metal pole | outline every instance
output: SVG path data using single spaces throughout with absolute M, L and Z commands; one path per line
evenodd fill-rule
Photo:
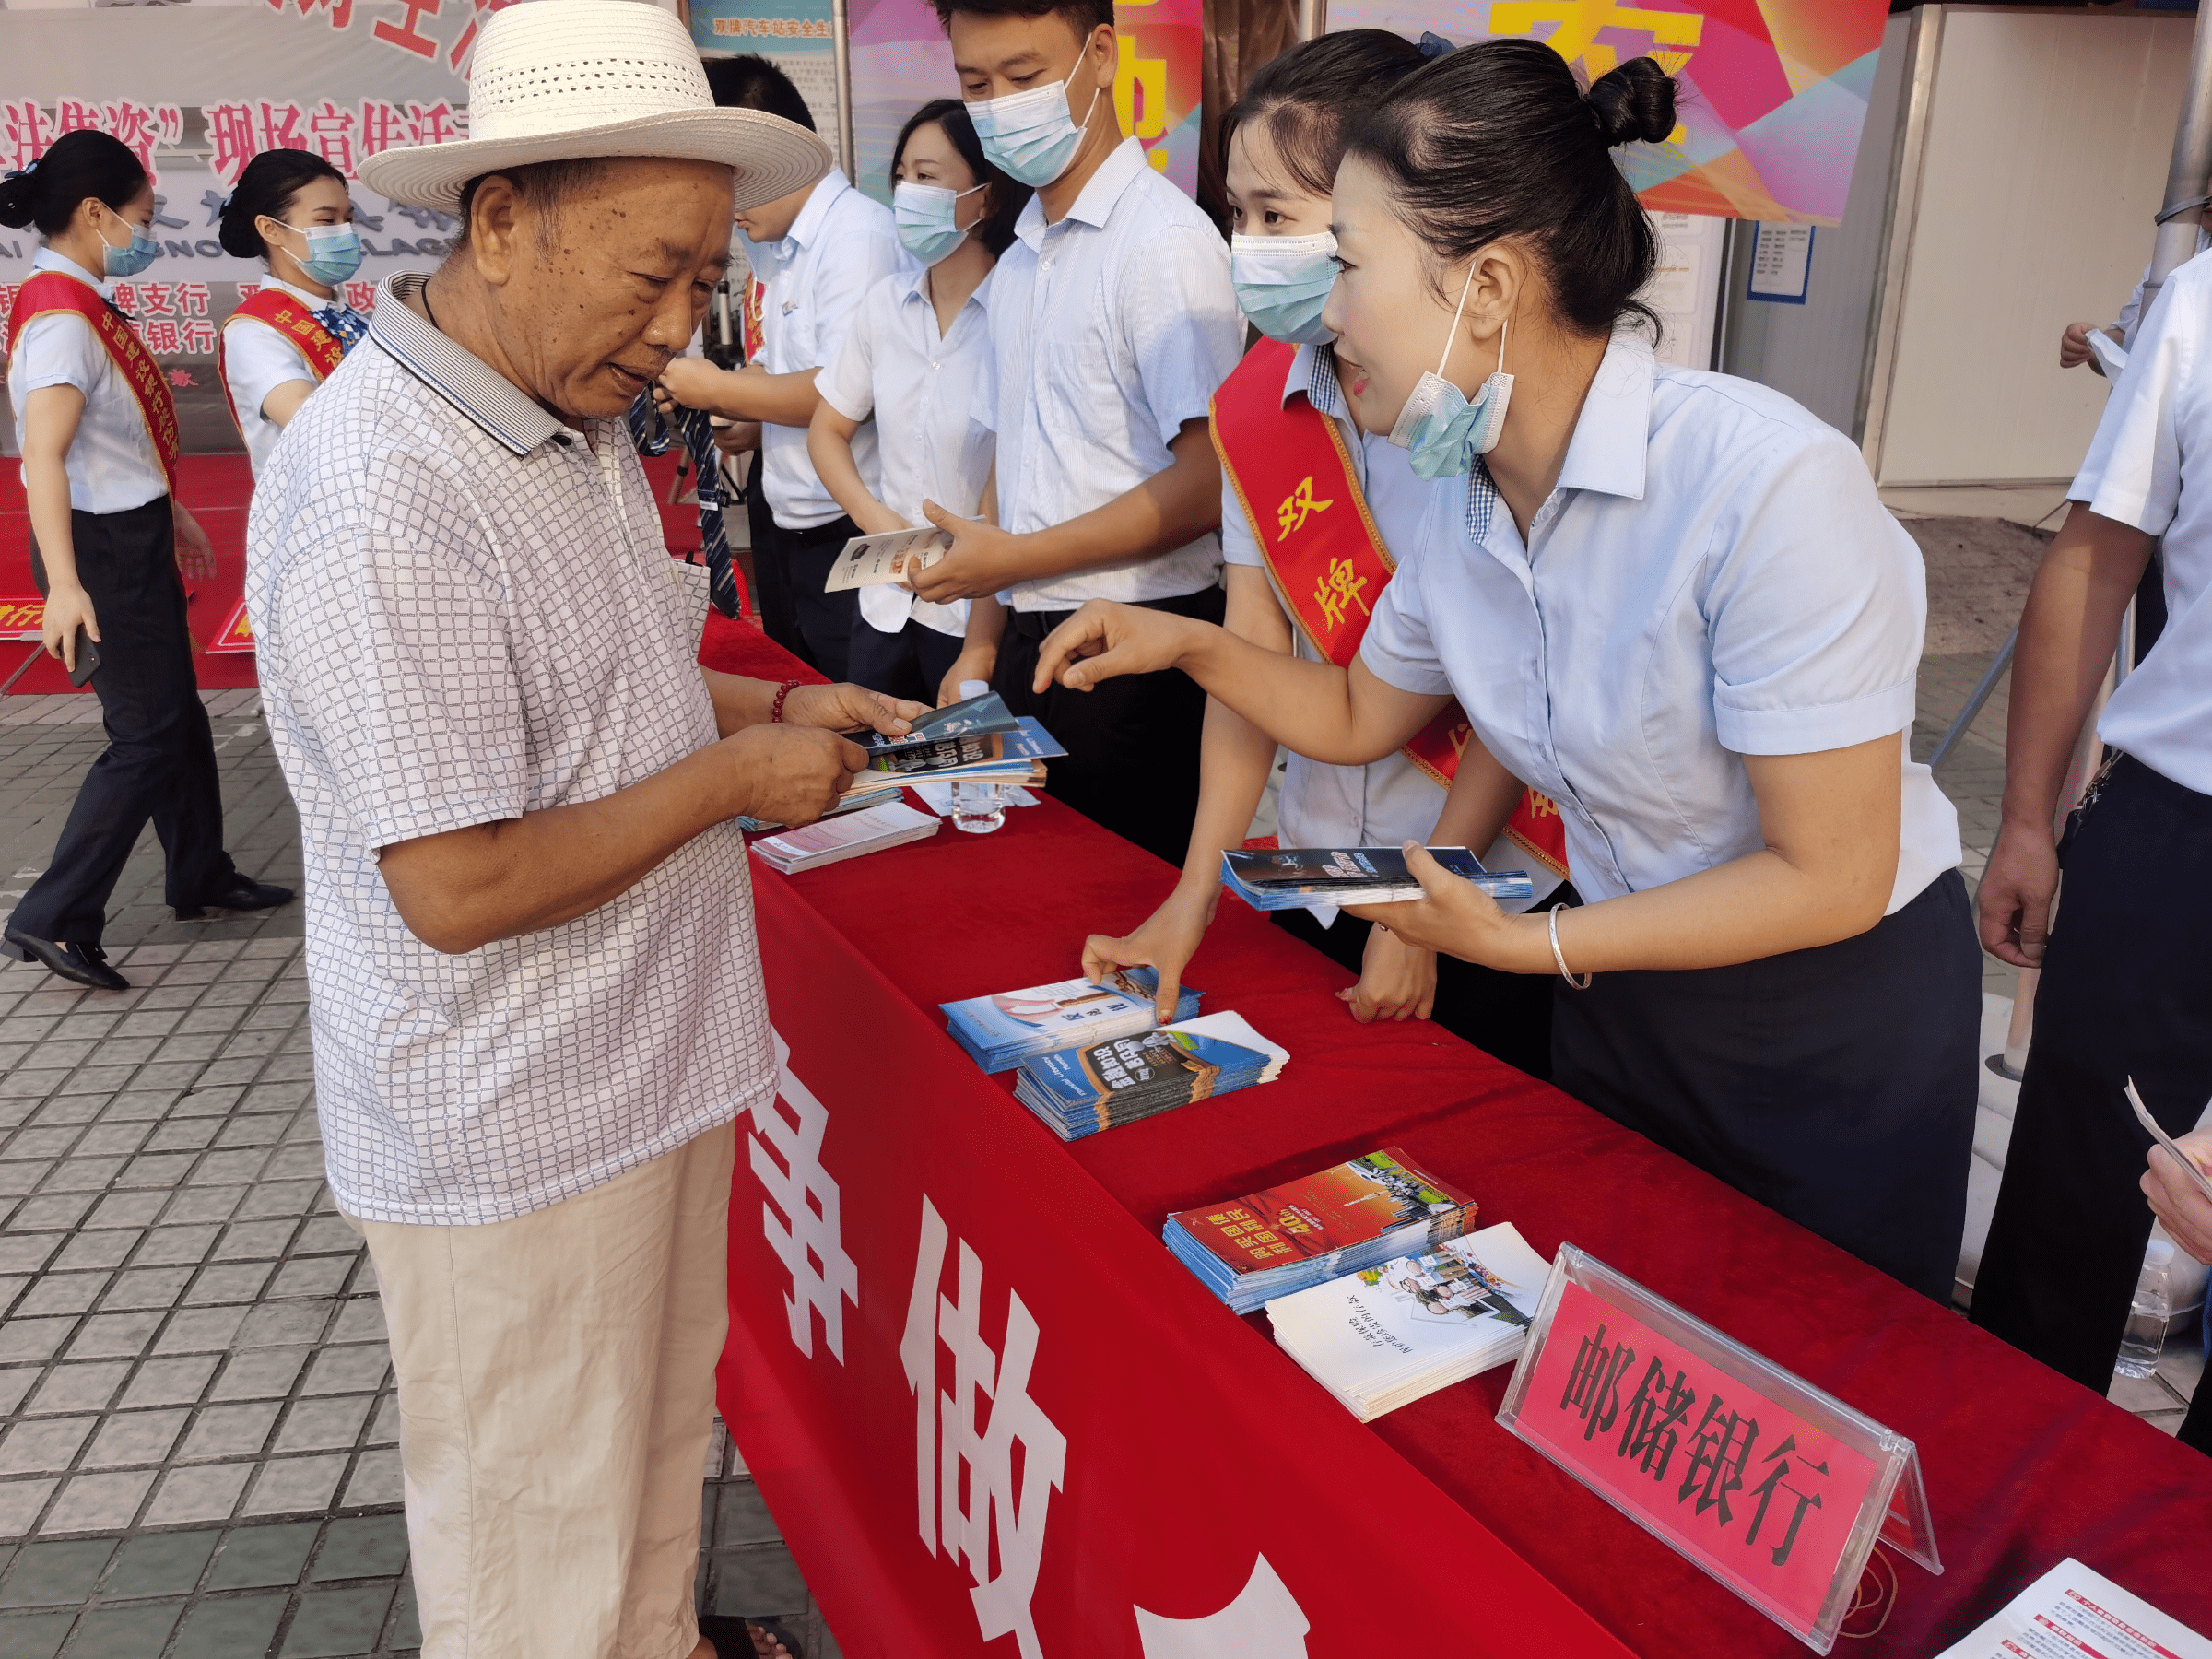
M 2212 26 L 2206 25 L 2206 8 L 2200 6 L 2194 32 L 2189 81 L 2175 137 L 2149 273 L 2146 280 L 2136 326 L 2138 331 L 2167 276 L 2196 254 L 2198 231 L 2205 206 L 2207 178 L 2212 175 Z
M 1298 0 L 1297 14 L 1297 26 L 1298 37 L 1300 42 L 1317 38 L 1326 31 L 1326 0 Z
M 1943 764 L 1987 701 L 1999 679 L 2010 665 L 2018 641 L 2018 629 L 2017 623 L 1926 763 L 1932 773 Z
M 855 123 L 850 54 L 848 0 L 832 0 L 833 53 L 835 61 L 838 115 L 842 153 L 840 159 L 848 180 L 857 184 L 859 177 L 855 146 Z

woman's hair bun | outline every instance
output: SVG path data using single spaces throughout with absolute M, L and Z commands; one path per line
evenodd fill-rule
M 1676 126 L 1676 88 L 1674 80 L 1650 56 L 1641 56 L 1623 63 L 1599 78 L 1591 88 L 1585 98 L 1603 140 L 1609 147 L 1634 141 L 1655 143 L 1665 141 Z

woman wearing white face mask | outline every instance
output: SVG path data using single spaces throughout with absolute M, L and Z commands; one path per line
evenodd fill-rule
M 1222 522 L 1229 631 L 1263 648 L 1312 661 L 1350 662 L 1372 604 L 1392 577 L 1394 547 L 1409 544 L 1419 528 L 1426 492 L 1399 451 L 1359 429 L 1321 312 L 1335 276 L 1329 193 L 1347 121 L 1426 60 L 1419 49 L 1390 31 L 1355 29 L 1294 46 L 1262 67 L 1221 123 L 1223 167 L 1231 223 L 1230 273 L 1245 314 L 1266 338 L 1248 353 L 1214 397 L 1212 438 L 1223 464 Z M 1340 995 L 1356 1019 L 1428 1018 L 1535 1076 L 1549 1075 L 1549 989 L 1537 982 L 1446 959 L 1357 918 L 1292 911 L 1271 920 L 1361 977 Z M 1220 851 L 1241 845 L 1273 765 L 1275 740 L 1218 700 L 1207 700 L 1199 806 L 1182 880 L 1148 919 L 1125 938 L 1092 935 L 1084 947 L 1087 972 L 1145 963 L 1158 968 L 1166 1009 L 1220 901 Z M 1440 716 L 1429 739 L 1364 767 L 1332 766 L 1292 755 L 1279 796 L 1279 841 L 1287 848 L 1433 842 L 1456 755 L 1449 740 L 1458 712 Z M 1485 851 L 1493 867 L 1527 868 L 1546 893 L 1560 880 L 1542 858 L 1515 844 Z
M 1555 974 L 1554 1080 L 1562 1088 L 1931 1296 L 1947 1298 L 1960 1234 L 1975 1097 L 1979 970 L 1952 808 L 1906 751 L 1925 606 L 1918 551 L 1882 508 L 1853 446 L 1788 400 L 1752 383 L 1655 365 L 1633 297 L 1653 266 L 1653 233 L 1607 150 L 1672 130 L 1673 83 L 1647 59 L 1629 63 L 1582 94 L 1558 55 L 1535 42 L 1500 41 L 1461 50 L 1414 74 L 1354 127 L 1334 192 L 1341 274 L 1324 316 L 1359 371 L 1347 389 L 1434 479 L 1420 548 L 1382 594 L 1350 672 L 1291 661 L 1182 621 L 1096 606 L 1049 640 L 1040 667 L 1071 684 L 1174 664 L 1282 741 L 1332 761 L 1367 760 L 1406 740 L 1454 695 L 1475 727 L 1455 782 L 1496 826 L 1527 785 L 1558 800 L 1583 909 L 1512 917 L 1417 853 L 1429 898 L 1374 912 L 1401 935 L 1512 973 Z
M 218 362 L 227 398 L 258 476 L 282 429 L 366 331 L 367 320 L 341 299 L 337 288 L 359 270 L 363 254 L 344 176 L 323 157 L 297 149 L 265 151 L 249 161 L 223 207 L 218 234 L 224 250 L 237 258 L 265 260 L 271 276 L 231 313 L 219 337 Z
M 80 676 L 89 669 L 110 743 L 87 775 L 45 871 L 21 898 L 5 929 L 9 953 L 93 989 L 127 987 L 102 950 L 105 904 L 140 832 L 151 818 L 166 853 L 166 900 L 186 920 L 211 907 L 256 910 L 289 900 L 290 892 L 243 877 L 223 849 L 220 791 L 208 718 L 196 691 L 179 561 L 192 576 L 212 575 L 215 558 L 206 535 L 172 495 L 180 437 L 167 380 L 112 295 L 112 280 L 138 275 L 157 255 L 152 183 L 132 151 L 110 135 L 81 129 L 63 135 L 29 168 L 0 180 L 0 226 L 36 226 L 44 240 L 10 315 L 6 351 L 32 535 L 32 572 L 45 596 L 43 646 Z
M 993 454 L 992 435 L 969 420 L 976 381 L 987 359 L 990 276 L 1031 193 L 986 162 L 961 100 L 945 98 L 925 105 L 906 122 L 894 150 L 894 213 L 900 242 L 923 269 L 883 278 L 863 300 L 840 353 L 818 378 L 807 448 L 818 478 L 864 535 L 923 525 L 922 503 L 930 500 L 964 517 L 980 512 Z M 926 702 L 953 701 L 962 679 L 989 679 L 996 655 L 994 646 L 964 647 L 971 601 L 930 604 L 896 582 L 861 589 L 848 665 L 849 678 L 872 689 Z M 854 458 L 853 438 L 874 417 L 880 482 L 872 486 Z

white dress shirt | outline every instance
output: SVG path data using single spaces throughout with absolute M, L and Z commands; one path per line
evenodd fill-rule
M 254 476 L 258 478 L 283 428 L 263 414 L 263 406 L 271 392 L 293 380 L 316 384 L 317 376 L 299 346 L 274 327 L 257 318 L 234 312 L 224 324 L 224 371 L 231 401 L 236 411 Z M 323 298 L 270 276 L 259 286 L 284 293 L 311 312 L 333 308 L 348 309 L 341 297 Z
M 1924 768 L 1907 758 L 1925 616 L 1924 573 L 1917 546 L 1882 506 L 1860 454 L 1849 441 L 1785 396 L 1740 379 L 1655 364 L 1648 342 L 1626 332 L 1613 336 L 1582 408 L 1556 489 L 1535 512 L 1527 547 L 1485 471 L 1436 481 L 1418 546 L 1377 603 L 1361 654 L 1376 676 L 1407 691 L 1455 693 L 1480 739 L 1507 769 L 1559 803 L 1576 889 L 1592 900 L 1644 890 L 1733 861 L 1763 846 L 1757 804 L 1741 756 L 1816 753 L 1896 735 L 1902 793 L 1900 862 L 1886 912 L 1897 911 L 1961 857 L 1955 811 Z
M 26 405 L 29 393 L 51 386 L 68 384 L 85 394 L 85 407 L 65 460 L 72 510 L 111 514 L 139 507 L 169 492 L 158 451 L 134 392 L 85 318 L 57 312 L 36 318 L 25 326 L 7 369 L 9 395 L 16 417 L 18 453 L 25 436 Z M 51 248 L 41 248 L 32 260 L 32 272 L 56 271 L 95 288 L 106 299 L 112 286 Z
M 1316 761 L 1292 752 L 1278 802 L 1279 842 L 1285 847 L 1399 846 L 1406 839 L 1430 843 L 1447 793 L 1400 751 L 1365 766 L 1341 766 Z M 1281 391 L 1284 403 L 1300 391 L 1340 429 L 1356 477 L 1385 546 L 1398 560 L 1413 547 L 1428 512 L 1430 486 L 1412 472 L 1405 452 L 1359 429 L 1344 404 L 1330 348 L 1300 346 L 1293 357 Z M 1266 570 L 1263 555 L 1231 483 L 1224 476 L 1221 541 L 1226 563 Z M 1508 912 L 1524 911 L 1560 884 L 1556 875 L 1503 837 L 1480 855 L 1487 868 L 1525 869 L 1536 892 L 1531 899 L 1501 901 Z M 1304 661 L 1322 661 L 1286 605 L 1296 655 Z M 1329 926 L 1337 912 L 1332 905 L 1315 912 Z
M 824 369 L 835 360 L 865 293 L 896 269 L 900 249 L 891 211 L 851 185 L 841 171 L 831 170 L 815 187 L 782 244 L 782 264 L 767 286 L 761 318 L 765 339 L 763 367 L 779 375 Z M 806 451 L 806 428 L 766 423 L 762 434 L 762 477 L 775 523 L 787 529 L 808 529 L 836 520 L 844 512 L 818 479 Z M 854 458 L 863 479 L 873 485 L 877 476 L 876 430 L 865 424 L 852 441 Z
M 2163 286 L 2107 405 L 2085 462 L 2068 494 L 2098 514 L 2163 538 L 2162 563 L 2168 620 L 2154 647 L 2109 699 L 2098 725 L 2101 739 L 2190 790 L 2212 794 L 2212 254 L 2200 254 L 2176 270 Z
M 696 662 L 699 617 L 666 555 L 657 509 L 620 418 L 570 428 L 409 307 L 424 278 L 402 274 L 382 283 L 369 333 L 292 421 L 255 490 L 248 529 L 247 599 L 256 638 L 264 712 L 300 818 L 318 1118 L 333 1194 L 346 1214 L 385 1222 L 460 1225 L 503 1221 L 604 1183 L 769 1100 L 776 1086 L 744 841 L 735 823 L 718 824 L 685 843 L 626 890 L 581 916 L 448 956 L 410 933 L 379 869 L 380 848 L 611 794 L 715 742 L 716 720 Z
M 994 274 L 987 274 L 942 335 L 929 293 L 927 271 L 887 276 L 865 297 L 836 360 L 817 378 L 818 392 L 831 407 L 875 434 L 880 485 L 874 492 L 883 504 L 918 528 L 926 524 L 921 507 L 925 499 L 961 517 L 978 514 L 992 457 L 992 434 L 971 422 L 971 411 L 989 346 L 988 304 Z M 861 618 L 878 631 L 896 634 L 912 618 L 939 632 L 959 638 L 965 629 L 970 603 L 936 604 L 920 600 L 902 583 L 884 583 L 859 590 Z
M 1046 224 L 1041 201 L 1033 197 L 1016 222 L 1017 240 L 1000 258 L 991 309 L 993 368 L 979 387 L 975 418 L 997 433 L 997 497 L 1002 526 L 1018 534 L 1048 528 L 1103 506 L 1165 469 L 1173 460 L 1168 446 L 1186 420 L 1206 417 L 1210 397 L 1241 358 L 1243 324 L 1230 279 L 1226 244 L 1200 209 L 1149 166 L 1137 141 L 1125 138 L 1103 161 L 1060 223 Z M 1132 602 L 1191 594 L 1218 582 L 1219 538 L 1209 533 L 1179 548 L 1147 559 L 1019 583 L 1009 592 L 1013 609 L 1069 610 L 1093 598 Z

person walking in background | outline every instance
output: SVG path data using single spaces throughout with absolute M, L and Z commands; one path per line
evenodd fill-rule
M 271 276 L 230 314 L 218 336 L 218 359 L 225 396 L 257 477 L 279 434 L 310 394 L 325 380 L 366 330 L 367 320 L 340 297 L 337 287 L 358 272 L 363 256 L 344 174 L 320 156 L 301 149 L 263 151 L 248 163 L 222 208 L 219 233 L 222 248 L 237 259 L 264 259 Z
M 260 911 L 290 901 L 292 891 L 243 877 L 224 849 L 221 794 L 209 722 L 196 688 L 180 569 L 198 579 L 214 573 L 209 539 L 173 493 L 179 431 L 168 384 L 133 327 L 109 297 L 112 280 L 136 276 L 154 258 L 152 183 L 134 153 L 112 135 L 86 129 L 64 135 L 29 168 L 0 181 L 0 226 L 35 226 L 44 240 L 9 319 L 7 370 L 31 527 L 33 574 L 45 599 L 42 643 L 78 677 L 89 669 L 109 744 L 87 774 L 46 869 L 19 900 L 4 933 L 11 954 L 92 989 L 128 988 L 101 948 L 106 905 L 140 832 L 150 818 L 165 852 L 165 899 L 182 921 L 202 918 L 209 909 Z
M 1031 192 L 985 162 L 962 102 L 947 98 L 926 104 L 907 121 L 893 152 L 894 211 L 900 243 L 922 270 L 888 276 L 865 296 L 838 359 L 820 375 L 808 446 L 817 473 L 862 534 L 873 535 L 921 525 L 925 500 L 965 518 L 980 512 L 992 458 L 991 433 L 971 422 L 971 410 L 988 352 L 988 306 L 992 272 Z M 953 700 L 962 680 L 989 680 L 995 659 L 995 633 L 971 651 L 964 648 L 971 601 L 930 605 L 900 582 L 861 589 L 849 669 L 855 684 L 927 703 Z M 863 478 L 852 446 L 872 417 L 881 483 L 874 489 Z M 972 602 L 995 608 L 994 597 Z
M 858 609 L 853 592 L 824 593 L 828 571 L 857 527 L 817 475 L 807 453 L 807 431 L 817 403 L 816 376 L 837 358 L 865 295 L 896 267 L 899 248 L 890 210 L 859 192 L 833 163 L 802 187 L 736 214 L 736 226 L 752 275 L 746 309 L 747 364 L 726 371 L 699 358 L 674 358 L 659 383 L 677 403 L 740 421 L 763 423 L 749 517 L 759 608 L 769 637 L 835 681 L 850 678 L 848 653 Z M 781 69 L 756 54 L 710 62 L 705 69 L 720 107 L 765 111 L 812 132 L 815 124 L 801 94 Z M 853 440 L 855 462 L 873 490 L 877 469 L 875 432 L 867 429 Z
M 1347 122 L 1425 61 L 1420 49 L 1385 29 L 1347 29 L 1298 44 L 1262 66 L 1221 123 L 1223 167 L 1232 229 L 1230 267 L 1241 305 L 1267 341 L 1251 350 L 1215 396 L 1212 434 L 1224 471 L 1221 507 L 1229 632 L 1271 651 L 1324 661 L 1317 639 L 1347 662 L 1374 600 L 1417 542 L 1429 488 L 1385 438 L 1361 433 L 1342 389 L 1344 369 L 1319 318 L 1336 274 L 1329 194 Z M 1550 989 L 1544 982 L 1443 959 L 1356 917 L 1289 910 L 1270 920 L 1360 976 L 1342 996 L 1357 1019 L 1429 1018 L 1534 1075 L 1549 1075 Z M 1241 845 L 1275 762 L 1275 740 L 1217 700 L 1206 700 L 1200 802 L 1181 883 L 1129 936 L 1091 935 L 1084 944 L 1085 971 L 1096 975 L 1121 964 L 1155 966 L 1163 1020 L 1221 898 L 1220 853 Z M 1279 832 L 1285 847 L 1394 846 L 1454 833 L 1439 823 L 1452 766 L 1451 711 L 1430 727 L 1431 743 L 1359 767 L 1334 767 L 1292 755 L 1279 797 Z M 1560 877 L 1515 844 L 1502 844 L 1483 853 L 1491 868 L 1528 867 L 1541 898 Z
M 984 159 L 1036 191 L 994 276 L 989 308 L 993 361 L 980 389 L 975 418 L 994 432 L 997 524 L 964 519 L 932 502 L 924 516 L 954 535 L 948 554 L 912 580 L 917 595 L 936 604 L 1008 595 L 1003 643 L 990 636 L 994 608 L 978 604 L 971 619 L 970 649 L 998 646 L 994 685 L 1016 712 L 1035 715 L 1069 752 L 1051 768 L 1055 798 L 1173 864 L 1183 860 L 1197 801 L 1204 692 L 1179 672 L 1130 680 L 1087 699 L 1030 688 L 1037 647 L 1053 625 L 1091 597 L 1113 598 L 1209 620 L 1220 619 L 1219 472 L 1206 432 L 1207 401 L 1241 356 L 1241 326 L 1220 235 L 1198 207 L 1151 167 L 1141 146 L 1119 135 L 1112 89 L 1119 58 L 1111 0 L 937 0 Z
M 2193 1131 L 2212 1090 L 2212 255 L 2200 254 L 2169 276 L 2142 328 L 2069 494 L 2073 509 L 2039 565 L 2020 624 L 2010 693 L 2002 823 L 1978 897 L 1983 944 L 2005 961 L 2040 969 L 2033 1029 L 2000 1189 L 1973 1295 L 1973 1322 L 2101 1394 L 2109 1388 L 2153 1221 L 2139 1187 L 2150 1142 L 2124 1094 L 2128 1078 L 2170 1135 Z M 2166 628 L 2106 703 L 2097 726 L 2111 759 L 2088 793 L 2063 852 L 2049 832 L 2076 742 L 2116 653 L 2122 617 L 2161 541 Z M 2181 1438 L 2212 1453 L 2212 1391 L 2199 1390 Z M 2064 865 L 2064 904 L 2053 915 Z
M 1350 670 L 1269 652 L 1189 619 L 1118 606 L 1092 605 L 1045 642 L 1037 671 L 1077 690 L 1111 675 L 1184 666 L 1248 722 L 1317 759 L 1365 764 L 1406 743 L 1455 697 L 1473 728 L 1453 786 L 1479 795 L 1466 844 L 1487 846 L 1533 785 L 1559 804 L 1582 908 L 1512 916 L 1407 842 L 1426 899 L 1362 911 L 1413 944 L 1519 974 L 1556 974 L 1552 1054 L 1556 1086 L 1934 1299 L 1949 1301 L 1962 1227 L 1977 1088 L 1980 975 L 1953 806 L 1907 750 L 1926 607 L 1923 565 L 1849 441 L 1786 397 L 1744 381 L 1657 364 L 1637 298 L 1655 265 L 1656 239 L 1611 149 L 1665 138 L 1675 124 L 1675 84 L 1650 58 L 1631 59 L 1583 90 L 1558 53 L 1534 41 L 1494 40 L 1450 53 L 1406 77 L 1353 125 L 1332 196 L 1340 272 L 1321 319 L 1336 339 L 1357 418 L 1406 446 L 1414 471 L 1434 481 L 1417 553 L 1383 589 Z
M 2147 265 L 2115 321 L 2099 330 L 2099 325 L 2084 322 L 2070 323 L 2061 334 L 2059 363 L 2064 370 L 2087 364 L 2100 376 L 2105 371 L 2091 349 L 2088 335 L 2093 332 L 2101 332 L 2112 342 L 2124 347 L 2140 322 L 2143 293 L 2150 275 Z M 2212 248 L 2212 224 L 2199 224 L 2194 252 L 2200 254 Z M 2207 181 L 2207 188 L 2212 190 L 2212 181 Z

